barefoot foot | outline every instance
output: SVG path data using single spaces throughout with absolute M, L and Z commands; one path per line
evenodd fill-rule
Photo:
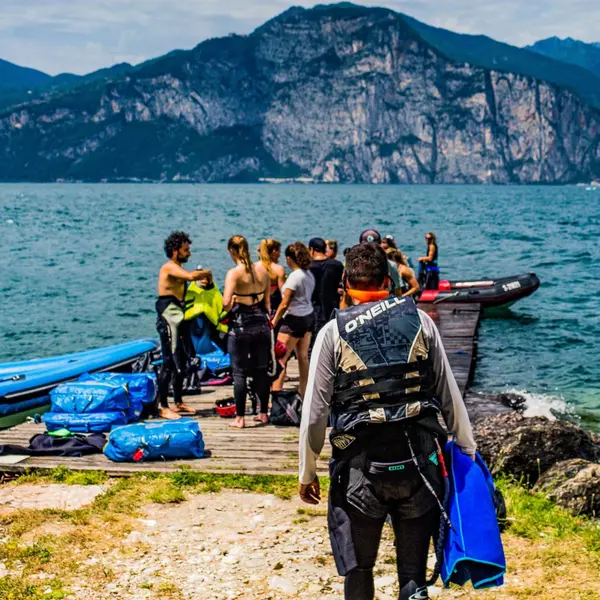
M 161 419 L 176 420 L 181 418 L 181 416 L 179 415 L 170 408 L 168 407 L 163 407 L 159 408 L 159 416 Z
M 196 412 L 194 409 L 182 403 L 181 404 L 177 404 L 173 407 L 173 411 L 177 413 L 188 413 L 195 414 Z
M 243 417 L 235 417 L 235 418 L 234 422 L 228 424 L 228 426 L 234 428 L 238 428 L 240 429 L 245 427 L 245 421 Z
M 264 424 L 268 424 L 269 422 L 269 418 L 267 414 L 265 413 L 260 413 L 258 416 L 254 417 L 254 421 L 263 423 Z

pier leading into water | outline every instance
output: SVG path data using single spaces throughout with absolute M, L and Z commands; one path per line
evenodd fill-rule
M 201 459 L 157 461 L 137 463 L 118 463 L 110 461 L 102 454 L 76 458 L 54 457 L 24 457 L 16 463 L 14 455 L 7 456 L 5 463 L 0 455 L 0 472 L 21 472 L 27 469 L 48 470 L 61 466 L 76 470 L 102 470 L 112 476 L 127 475 L 146 472 L 173 472 L 186 465 L 198 471 L 218 473 L 267 474 L 297 474 L 298 464 L 298 429 L 293 427 L 264 426 L 253 422 L 253 416 L 247 416 L 247 429 L 239 430 L 228 427 L 229 420 L 217 417 L 214 407 L 216 400 L 232 397 L 232 386 L 205 387 L 200 395 L 186 397 L 185 402 L 197 411 L 196 418 L 199 422 L 210 457 Z M 460 390 L 464 397 L 471 383 L 476 363 L 477 335 L 481 312 L 480 304 L 455 304 L 442 302 L 436 305 L 429 303 L 418 305 L 434 320 L 440 331 L 449 360 Z M 0 444 L 16 444 L 27 447 L 32 436 L 45 431 L 44 424 L 25 423 L 0 432 Z M 285 387 L 292 388 L 296 385 L 298 374 L 296 361 L 290 361 L 288 368 L 289 381 Z M 331 454 L 331 448 L 327 439 L 321 458 L 320 474 L 327 475 L 327 460 Z

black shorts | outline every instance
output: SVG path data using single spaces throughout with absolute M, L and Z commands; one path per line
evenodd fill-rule
M 298 338 L 303 338 L 307 332 L 313 333 L 315 322 L 314 312 L 308 315 L 302 316 L 287 315 L 283 318 L 278 332 Z

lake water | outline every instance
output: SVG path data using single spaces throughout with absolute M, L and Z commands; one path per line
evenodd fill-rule
M 362 229 L 375 226 L 383 235 L 391 233 L 413 261 L 424 252 L 424 232 L 433 231 L 438 235 L 442 279 L 486 278 L 535 271 L 543 282 L 539 290 L 504 313 L 484 319 L 480 332 L 479 359 L 473 388 L 488 391 L 519 391 L 526 394 L 532 412 L 567 411 L 582 417 L 589 426 L 600 424 L 600 245 L 600 190 L 566 187 L 261 185 L 120 185 L 0 184 L 0 362 L 70 352 L 154 335 L 156 274 L 164 259 L 162 241 L 175 228 L 189 232 L 193 240 L 190 268 L 198 264 L 212 269 L 220 285 L 230 264 L 225 242 L 234 232 L 245 235 L 254 249 L 261 237 L 275 237 L 285 244 L 319 235 L 339 239 L 341 247 L 355 244 Z

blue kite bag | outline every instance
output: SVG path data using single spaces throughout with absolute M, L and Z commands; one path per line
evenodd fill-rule
M 163 421 L 148 423 L 139 423 L 115 428 L 110 432 L 107 443 L 104 449 L 104 454 L 111 460 L 118 462 L 132 461 L 137 462 L 149 460 L 179 458 L 202 458 L 204 454 L 204 441 L 197 421 L 188 418 L 175 421 Z
M 72 432 L 77 433 L 107 432 L 114 426 L 118 426 L 127 424 L 128 420 L 124 412 L 120 411 L 113 412 L 91 413 L 83 413 L 79 414 L 71 413 L 59 413 L 51 412 L 45 413 L 42 417 L 42 422 L 44 422 L 48 431 L 54 431 L 65 428 Z
M 130 412 L 130 398 L 126 385 L 113 382 L 104 382 L 89 380 L 87 381 L 77 381 L 61 384 L 50 392 L 51 408 L 52 413 L 74 413 L 78 414 L 85 413 Z
M 125 387 L 129 393 L 129 400 L 130 404 L 128 413 L 129 421 L 134 421 L 138 420 L 143 409 L 143 405 L 153 403 L 157 392 L 157 383 L 155 374 L 146 372 L 138 373 L 119 373 L 101 372 L 103 373 L 84 374 L 79 377 L 78 381 L 94 381 L 108 383 Z
M 445 448 L 450 464 L 449 474 L 450 492 L 446 509 L 453 527 L 447 529 L 441 572 L 443 582 L 446 588 L 452 583 L 463 587 L 470 579 L 475 590 L 495 586 L 501 586 L 506 569 L 506 563 L 493 498 L 495 488 L 490 472 L 481 457 L 477 453 L 475 462 L 461 451 L 456 442 L 449 442 Z

